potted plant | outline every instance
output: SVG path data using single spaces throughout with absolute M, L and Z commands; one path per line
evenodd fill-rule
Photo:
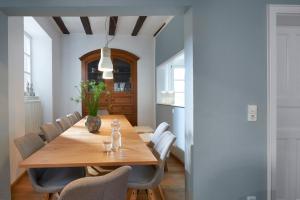
M 102 82 L 97 83 L 96 81 L 82 81 L 79 86 L 75 86 L 78 91 L 80 95 L 78 97 L 72 98 L 70 99 L 78 103 L 82 102 L 85 107 L 86 107 L 88 115 L 85 124 L 89 131 L 89 132 L 93 133 L 97 133 L 100 128 L 101 124 L 101 120 L 99 116 L 97 115 L 99 107 L 99 102 L 100 96 L 105 90 L 105 84 Z

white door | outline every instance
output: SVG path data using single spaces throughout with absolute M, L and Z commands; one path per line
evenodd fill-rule
M 279 27 L 277 30 L 277 70 L 278 74 L 277 85 L 278 94 L 277 98 L 278 102 L 277 106 L 278 110 L 277 121 L 278 130 L 277 135 L 277 175 L 276 179 L 277 189 L 276 194 L 277 200 L 300 200 L 300 27 Z

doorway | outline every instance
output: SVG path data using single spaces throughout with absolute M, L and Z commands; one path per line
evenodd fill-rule
M 269 5 L 268 32 L 268 39 L 269 43 L 268 48 L 269 63 L 268 72 L 268 192 L 268 200 L 294 200 L 300 198 L 300 170 L 299 166 L 300 162 L 300 145 L 299 141 L 300 135 L 300 121 L 298 120 L 300 115 L 299 87 L 300 79 L 300 60 L 298 54 L 300 47 L 300 19 L 300 6 L 287 6 Z
M 183 167 L 181 173 L 184 174 L 184 169 Z M 184 147 L 184 144 L 181 145 Z M 174 192 L 171 194 L 174 195 Z M 182 198 L 184 197 L 180 198 L 180 199 L 184 199 Z M 78 57 L 75 58 L 78 59 Z M 184 181 L 183 183 L 184 186 Z M 184 180 L 184 178 L 182 179 Z M 184 136 L 183 137 L 184 139 Z M 177 173 L 178 175 L 178 172 Z M 183 175 L 183 177 L 184 177 L 184 176 Z M 183 194 L 183 196 L 184 196 L 184 195 Z

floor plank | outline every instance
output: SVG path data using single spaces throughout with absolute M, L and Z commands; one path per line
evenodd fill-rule
M 166 172 L 163 180 L 161 184 L 164 194 L 167 200 L 185 200 L 185 174 L 183 165 L 175 159 L 171 157 L 168 161 L 168 172 Z M 31 185 L 27 175 L 24 175 L 12 188 L 12 200 L 43 200 L 47 198 L 47 194 L 38 193 L 34 191 Z M 137 196 L 137 200 L 147 200 L 147 193 L 144 191 L 140 191 Z

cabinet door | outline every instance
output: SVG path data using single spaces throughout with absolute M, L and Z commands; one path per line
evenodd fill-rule
M 113 58 L 114 71 L 113 74 L 114 78 L 113 79 L 113 89 L 112 87 L 113 92 L 131 92 L 133 83 L 132 82 L 132 69 L 133 67 L 130 62 L 127 61 L 119 58 Z
M 113 73 L 113 80 L 104 80 L 102 77 L 102 72 L 98 71 L 98 65 L 100 58 L 100 50 L 96 50 L 83 55 L 80 59 L 82 62 L 82 81 L 91 80 L 95 80 L 97 83 L 102 81 L 105 83 L 107 92 L 101 96 L 99 103 L 101 109 L 106 109 L 112 114 L 116 114 L 125 115 L 133 126 L 137 124 L 137 61 L 139 58 L 133 54 L 119 49 L 111 49 L 111 55 L 112 59 L 114 68 Z M 82 107 L 83 115 L 87 115 L 86 109 L 83 104 Z
M 103 72 L 99 71 L 98 70 L 98 65 L 99 61 L 97 60 L 93 61 L 92 61 L 87 64 L 87 80 L 93 81 L 91 80 L 93 80 L 97 82 L 103 82 L 105 81 L 102 77 Z

